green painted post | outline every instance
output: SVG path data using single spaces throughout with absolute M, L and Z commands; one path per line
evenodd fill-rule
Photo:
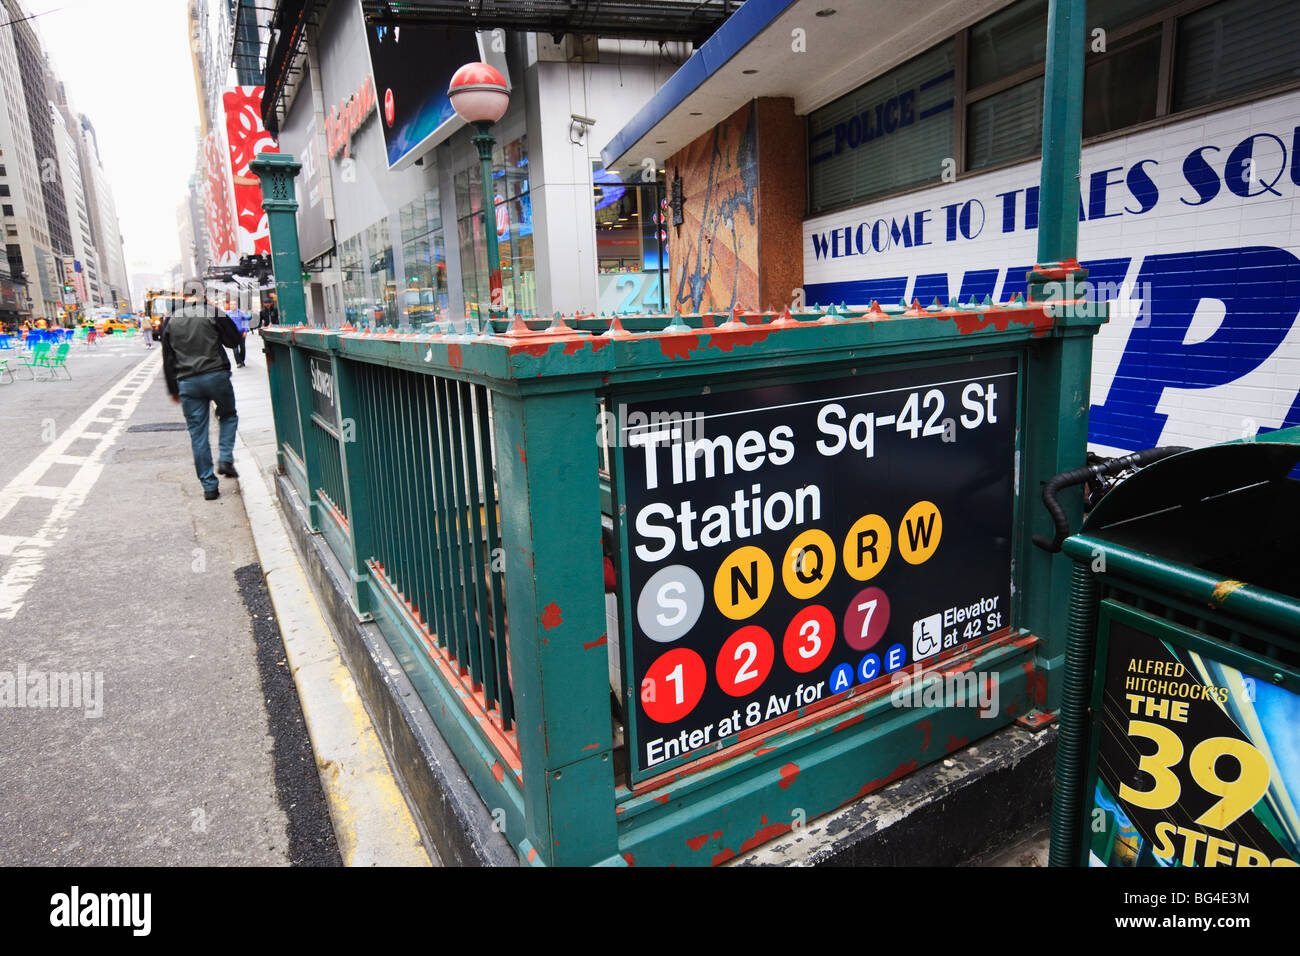
M 302 267 L 296 223 L 297 204 L 293 182 L 302 165 L 289 153 L 262 153 L 248 166 L 261 180 L 263 209 L 267 212 L 273 271 L 276 279 L 277 299 L 282 323 L 286 325 L 305 325 L 307 318 L 302 280 Z
M 1086 47 L 1085 0 L 1050 0 L 1045 70 L 1037 259 L 1040 270 L 1061 267 L 1077 258 L 1078 212 L 1084 70 Z
M 493 403 L 506 570 L 507 608 L 517 730 L 522 764 L 526 838 L 543 862 L 554 865 L 589 865 L 618 852 L 606 641 L 620 638 L 606 633 L 600 515 L 600 488 L 596 467 L 596 399 L 591 391 L 512 396 L 496 392 Z
M 320 505 L 316 493 L 322 484 L 320 461 L 314 451 L 315 443 L 311 435 L 312 391 L 309 352 L 291 344 L 289 351 L 291 357 L 292 373 L 294 377 L 298 416 L 302 435 L 302 454 L 306 475 L 308 493 L 304 502 L 307 511 L 309 524 L 313 532 L 319 532 L 321 526 Z
M 1033 531 L 1050 536 L 1054 528 L 1038 497 L 1043 484 L 1054 475 L 1085 464 L 1093 337 L 1096 318 L 1105 316 L 1105 303 L 1078 303 L 1074 284 L 1087 278 L 1077 259 L 1079 185 L 1086 35 L 1086 0 L 1050 0 L 1045 70 L 1037 261 L 1028 278 L 1034 300 L 1068 300 L 1057 311 L 1061 331 L 1046 342 L 1030 347 L 1026 371 L 1027 431 L 1022 484 L 1021 579 L 1018 584 L 1024 597 L 1024 624 L 1048 639 L 1038 656 L 1038 666 L 1047 676 L 1038 707 L 1048 711 L 1059 706 L 1065 653 L 1064 623 L 1068 615 L 1071 566 L 1068 560 L 1048 554 L 1030 544 Z M 1073 487 L 1062 492 L 1059 499 L 1074 527 L 1082 520 L 1082 489 Z
M 350 574 L 353 608 L 360 619 L 368 621 L 371 617 L 368 567 L 365 562 L 374 556 L 373 532 L 371 526 L 371 476 L 366 465 L 368 449 L 363 446 L 365 438 L 355 418 L 359 403 L 359 386 L 354 365 L 331 351 L 335 399 L 338 404 L 340 435 L 340 460 L 350 531 L 351 563 Z

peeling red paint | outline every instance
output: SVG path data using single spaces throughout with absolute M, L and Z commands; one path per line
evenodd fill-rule
M 956 674 L 971 670 L 976 662 L 972 659 L 955 665 L 942 671 L 944 675 Z
M 530 847 L 528 851 L 527 858 L 528 862 L 532 862 L 536 857 L 536 851 L 534 847 Z
M 654 800 L 662 805 L 666 805 L 670 798 L 669 794 L 663 794 L 655 797 L 654 796 Z
M 603 336 L 593 336 L 588 340 L 591 352 L 595 353 L 610 344 L 611 339 Z
M 795 781 L 801 769 L 795 764 L 791 762 L 782 766 L 779 771 L 781 779 L 778 785 L 782 790 L 786 790 Z
M 1027 676 L 1028 685 L 1036 705 L 1040 707 L 1045 704 L 1047 696 L 1047 676 L 1045 672 L 1038 671 L 1033 662 L 1028 662 L 1021 665 Z
M 1008 716 L 1012 716 L 1016 713 L 1017 709 L 1015 702 L 1011 702 L 1006 706 L 1005 711 Z
M 629 852 L 625 852 L 622 856 L 629 867 L 635 866 L 635 860 L 633 854 Z
M 927 750 L 930 743 L 932 726 L 932 722 L 927 719 L 918 722 L 918 726 L 922 728 L 924 732 L 922 751 Z
M 865 712 L 848 718 L 836 724 L 832 729 L 833 733 L 850 727 L 864 720 L 866 715 Z
M 1011 323 L 1032 326 L 1032 333 L 1036 338 L 1045 335 L 1054 327 L 1055 320 L 1042 309 L 998 309 L 994 307 L 986 311 L 975 313 L 938 314 L 937 318 L 954 321 L 960 334 L 964 335 L 987 328 L 991 326 L 998 331 L 1005 331 Z
M 608 644 L 607 643 L 607 635 L 603 635 L 598 639 L 591 642 L 583 642 L 583 649 L 589 649 Z
M 711 834 L 711 838 L 716 841 L 716 840 L 720 840 L 723 834 L 724 833 L 720 830 L 715 831 Z
M 758 847 L 776 837 L 788 832 L 792 829 L 792 824 L 780 823 L 775 823 L 758 829 L 753 836 L 741 844 L 741 852 L 747 852 Z
M 491 768 L 493 775 L 497 782 L 501 782 L 504 777 L 504 769 L 499 762 L 494 762 Z
M 760 756 L 773 751 L 777 748 L 775 747 L 763 747 L 765 748 L 760 748 L 755 751 L 755 756 Z
M 695 837 L 687 839 L 686 843 L 691 850 L 696 851 L 702 848 L 709 838 L 707 834 L 702 834 Z
M 699 336 L 695 334 L 668 334 L 659 336 L 658 340 L 662 354 L 666 357 L 674 359 L 680 358 L 684 359 L 689 358 L 689 353 L 699 346 Z
M 516 444 L 516 448 L 522 464 L 526 466 L 527 462 L 526 453 L 520 445 Z
M 724 352 L 729 352 L 736 347 L 746 347 L 764 340 L 769 336 L 771 329 L 764 327 L 759 328 L 735 330 L 721 330 L 713 334 L 710 339 L 710 345 Z
M 447 353 L 449 365 L 454 368 L 460 370 L 463 366 L 463 357 L 461 345 L 452 343 L 448 345 Z M 416 348 L 418 353 L 418 344 Z
M 548 630 L 554 628 L 562 623 L 561 610 L 555 602 L 551 602 L 544 609 L 541 621 L 543 628 Z
M 860 799 L 918 769 L 918 762 L 915 758 L 905 763 L 900 765 L 886 777 L 870 781 L 864 784 L 852 800 Z
M 582 750 L 585 751 L 589 750 L 598 749 L 599 744 L 593 743 L 583 747 Z
M 732 858 L 736 855 L 734 851 L 729 848 L 725 848 L 713 857 L 711 863 L 712 866 L 716 866 Z
M 946 752 L 950 754 L 964 746 L 969 742 L 968 738 L 954 735 L 948 739 L 946 746 Z
M 538 358 L 545 357 L 550 347 L 550 343 L 524 343 L 510 346 L 510 355 L 522 353 Z

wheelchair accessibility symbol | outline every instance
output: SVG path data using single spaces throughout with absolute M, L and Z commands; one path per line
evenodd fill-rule
M 942 621 L 941 614 L 937 614 L 915 621 L 913 625 L 912 635 L 913 641 L 913 660 L 919 660 L 937 653 L 941 648 L 942 641 L 941 628 Z

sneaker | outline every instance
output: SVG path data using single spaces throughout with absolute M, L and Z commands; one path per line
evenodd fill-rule
M 218 488 L 212 488 L 214 489 L 204 491 L 204 496 L 205 500 L 214 500 L 219 498 L 220 493 Z
M 219 462 L 216 469 L 217 474 L 232 478 L 238 478 L 238 474 L 234 467 L 233 462 Z

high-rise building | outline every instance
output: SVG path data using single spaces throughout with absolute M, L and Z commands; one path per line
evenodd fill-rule
M 99 158 L 98 147 L 90 120 L 75 110 L 66 87 L 54 71 L 22 0 L 0 0 L 0 13 L 8 28 L 0 31 L 0 218 L 3 222 L 6 255 L 0 266 L 0 319 L 7 321 L 43 318 L 54 323 L 66 309 L 64 284 L 73 286 L 72 295 L 84 308 L 129 304 L 129 288 L 119 226 L 111 190 Z

